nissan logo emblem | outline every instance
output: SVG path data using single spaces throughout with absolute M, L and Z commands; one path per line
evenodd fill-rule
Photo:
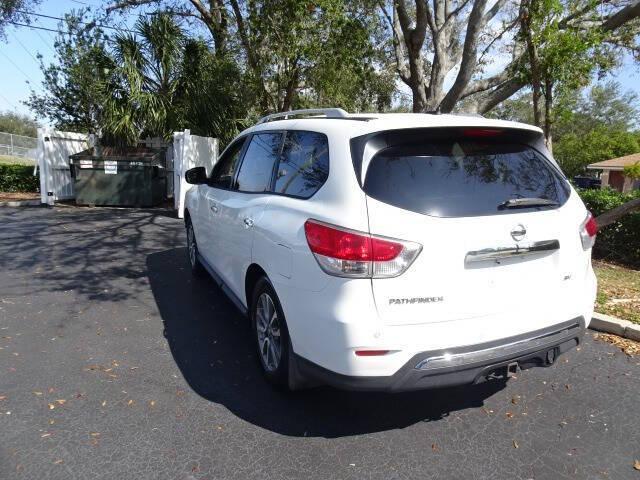
M 527 232 L 525 227 L 521 224 L 519 224 L 513 228 L 510 233 L 513 240 L 518 241 L 522 240 L 526 235 Z

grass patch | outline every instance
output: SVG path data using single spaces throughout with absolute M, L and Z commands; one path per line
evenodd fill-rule
M 635 270 L 612 264 L 600 261 L 594 261 L 593 264 L 596 275 L 598 279 L 598 292 L 596 300 L 596 311 L 640 324 L 640 270 Z
M 33 166 L 37 163 L 34 159 L 19 157 L 12 156 L 0 155 L 0 164 L 10 164 L 25 165 Z

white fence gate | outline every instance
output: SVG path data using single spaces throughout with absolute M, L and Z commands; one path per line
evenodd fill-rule
M 175 132 L 173 145 L 174 193 L 174 207 L 177 211 L 179 219 L 184 217 L 184 205 L 185 193 L 190 187 L 184 177 L 184 173 L 189 169 L 198 166 L 204 166 L 208 176 L 218 159 L 218 139 L 209 137 L 203 137 L 191 135 L 189 129 L 182 132 Z
M 37 160 L 40 173 L 40 181 L 41 203 L 53 205 L 55 201 L 74 198 L 73 183 L 69 166 L 69 156 L 89 148 L 91 135 L 86 134 L 57 131 L 49 128 L 39 128 L 37 140 Z

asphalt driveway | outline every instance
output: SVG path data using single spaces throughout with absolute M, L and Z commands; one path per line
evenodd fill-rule
M 640 357 L 628 357 L 614 347 L 588 338 L 582 347 L 551 368 L 528 370 L 506 384 L 490 383 L 470 388 L 393 395 L 349 393 L 322 388 L 289 395 L 272 390 L 261 378 L 250 342 L 248 325 L 210 279 L 192 279 L 188 270 L 182 222 L 164 211 L 58 208 L 1 209 L 0 214 L 0 479 L 265 479 L 403 479 L 414 478 L 535 479 L 640 478 L 632 463 L 640 457 Z

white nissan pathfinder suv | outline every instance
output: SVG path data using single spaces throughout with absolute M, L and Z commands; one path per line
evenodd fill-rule
M 591 316 L 597 286 L 590 259 L 598 226 L 545 147 L 540 129 L 528 125 L 469 116 L 425 114 L 350 114 L 338 109 L 287 112 L 268 116 L 239 135 L 224 151 L 209 176 L 203 166 L 186 171 L 186 180 L 194 186 L 187 192 L 185 217 L 190 264 L 195 273 L 206 270 L 251 322 L 256 350 L 267 380 L 292 389 L 325 383 L 344 389 L 399 391 L 476 383 L 488 378 L 507 377 L 518 369 L 551 365 L 563 353 L 579 344 Z

